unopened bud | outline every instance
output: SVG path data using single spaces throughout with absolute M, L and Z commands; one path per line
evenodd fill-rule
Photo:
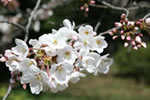
M 128 19 L 125 19 L 125 24 L 128 24 Z
M 137 21 L 136 24 L 137 26 L 141 26 L 141 22 L 139 21 Z
M 136 42 L 132 40 L 131 43 L 134 47 L 136 44 Z
M 146 25 L 150 26 L 150 18 L 146 18 L 145 22 L 146 24 Z
M 124 31 L 122 30 L 121 29 L 120 34 L 124 34 Z
M 118 22 L 115 22 L 115 26 L 120 28 L 121 26 L 122 28 L 122 24 Z
M 112 32 L 115 33 L 117 32 L 117 29 L 113 29 Z
M 95 0 L 90 0 L 90 4 L 95 4 Z
M 133 48 L 134 50 L 138 50 L 137 46 L 134 46 Z
M 141 48 L 141 44 L 138 44 L 137 47 L 140 48 Z
M 141 43 L 141 40 L 140 36 L 136 36 L 135 39 L 136 42 Z
M 110 34 L 108 35 L 111 35 L 112 37 L 113 33 L 112 31 L 108 33 Z
M 138 36 L 143 37 L 143 34 L 139 33 L 138 32 Z
M 118 36 L 113 36 L 112 39 L 114 40 L 118 38 Z
M 130 41 L 131 39 L 130 35 L 129 37 L 128 35 L 126 38 L 127 41 Z
M 123 35 L 121 35 L 121 39 L 124 40 L 125 38 L 125 36 Z
M 5 57 L 1 57 L 0 60 L 0 62 L 5 62 L 7 59 Z
M 142 42 L 141 45 L 145 48 L 147 48 L 147 46 L 145 42 Z
M 129 21 L 128 24 L 129 25 L 134 26 L 134 22 L 133 21 Z
M 23 89 L 26 89 L 27 87 L 27 85 L 25 84 L 23 84 Z
M 121 19 L 124 20 L 125 20 L 126 16 L 124 13 L 121 15 Z
M 87 8 L 86 6 L 85 11 L 88 12 L 89 10 L 88 6 Z
M 84 10 L 84 6 L 82 6 L 81 5 L 80 10 Z
M 137 32 L 139 29 L 138 27 L 134 27 L 134 28 Z
M 129 43 L 125 42 L 124 45 L 124 47 L 128 47 Z

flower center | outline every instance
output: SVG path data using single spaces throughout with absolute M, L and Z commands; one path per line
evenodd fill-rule
M 57 39 L 53 40 L 53 44 L 57 45 L 55 44 L 57 44 L 57 40 L 55 40 Z
M 61 65 L 57 67 L 56 70 L 56 71 L 61 72 L 63 69 Z
M 87 41 L 85 39 L 84 44 L 84 45 L 88 45 Z
M 88 35 L 90 33 L 87 31 L 85 31 L 85 34 Z
M 36 79 L 37 80 L 41 80 L 41 74 L 40 73 L 35 75 Z
M 70 51 L 66 51 L 65 54 L 65 56 L 70 56 Z
M 96 43 L 99 44 L 102 42 L 100 40 L 96 40 Z

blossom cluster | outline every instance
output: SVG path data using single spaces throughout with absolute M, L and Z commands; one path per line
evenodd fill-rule
M 111 38 L 116 39 L 120 37 L 124 42 L 124 47 L 128 47 L 129 45 L 132 46 L 133 49 L 137 50 L 137 49 L 142 47 L 146 48 L 147 47 L 145 42 L 143 42 L 141 38 L 143 37 L 143 33 L 142 35 L 141 30 L 145 29 L 145 22 L 141 19 L 140 19 L 136 21 L 130 21 L 127 19 L 125 14 L 123 14 L 122 13 L 120 22 L 115 22 L 115 24 L 116 28 L 115 28 L 110 32 L 108 33 L 114 37 Z
M 37 39 L 30 39 L 29 42 L 30 46 L 27 45 L 23 40 L 17 39 L 15 40 L 16 44 L 16 46 L 11 48 L 11 49 L 5 51 L 4 56 L 2 56 L 0 60 L 1 62 L 5 62 L 7 67 L 8 67 L 11 72 L 12 76 L 15 72 L 17 78 L 23 86 L 24 90 L 27 86 L 30 86 L 30 89 L 33 94 L 38 94 L 43 91 L 48 90 L 50 90 L 55 93 L 59 91 L 61 91 L 67 88 L 69 83 L 70 82 L 75 83 L 79 81 L 81 77 L 85 77 L 87 72 L 92 74 L 97 75 L 100 73 L 106 74 L 109 70 L 109 68 L 113 61 L 111 58 L 108 58 L 108 54 L 102 56 L 101 54 L 108 44 L 107 43 L 104 39 L 106 39 L 102 36 L 96 34 L 93 30 L 92 26 L 88 25 L 79 27 L 78 31 L 74 31 L 75 24 L 70 22 L 69 20 L 65 19 L 63 22 L 64 26 L 57 30 L 52 30 L 52 33 L 46 34 L 44 34 Z

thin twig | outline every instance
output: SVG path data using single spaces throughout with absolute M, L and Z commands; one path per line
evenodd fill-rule
M 144 8 L 150 9 L 150 6 L 138 5 L 140 6 L 130 7 L 126 9 L 131 10 L 135 10 L 139 9 Z
M 128 9 L 127 9 L 123 7 L 117 7 L 108 3 L 104 1 L 101 2 L 101 3 L 106 6 L 112 9 L 123 11 L 126 13 L 126 17 L 128 17 L 129 13 Z
M 38 0 L 33 10 L 30 15 L 30 16 L 28 20 L 28 22 L 25 28 L 26 32 L 25 38 L 24 41 L 27 42 L 29 34 L 29 30 L 32 22 L 32 20 L 36 12 L 40 5 L 41 1 L 42 0 Z
M 119 27 L 116 27 L 112 28 L 107 30 L 107 31 L 99 33 L 99 35 L 104 35 L 109 34 L 109 32 L 113 31 L 115 29 L 119 29 Z
M 25 32 L 25 30 L 24 26 L 20 25 L 22 24 L 15 23 L 8 21 L 0 21 L 0 23 L 5 23 L 10 24 L 20 29 L 24 32 Z
M 2 100 L 6 100 L 10 93 L 12 89 L 12 87 L 10 83 L 7 91 L 5 95 Z
M 101 24 L 101 23 L 102 22 L 98 21 L 94 29 L 95 33 L 96 32 Z
M 106 9 L 109 8 L 107 6 L 94 4 L 89 4 L 89 6 L 94 7 Z

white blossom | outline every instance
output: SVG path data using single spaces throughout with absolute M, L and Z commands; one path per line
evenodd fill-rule
M 81 28 L 80 26 L 78 30 L 80 35 L 84 37 L 86 37 L 90 38 L 94 36 L 95 34 L 96 36 L 96 32 L 93 31 L 93 27 L 89 25 L 84 26 L 86 27 L 81 26 Z
M 103 56 L 102 55 L 96 65 L 96 69 L 95 70 L 94 75 L 98 75 L 98 73 L 103 73 L 104 74 L 108 73 L 110 65 L 111 66 L 113 62 L 113 60 L 112 59 L 107 57 L 108 55 L 109 54 Z
M 106 41 L 105 42 L 104 37 L 100 36 L 95 36 L 97 37 L 94 37 L 93 41 L 94 39 L 93 43 L 94 42 L 93 46 L 91 50 L 95 50 L 99 53 L 102 53 L 104 48 L 106 48 L 108 45 Z
M 27 45 L 24 41 L 19 39 L 15 39 L 16 44 L 17 46 L 12 48 L 12 52 L 17 55 L 21 57 L 25 57 L 23 58 L 27 57 L 28 53 L 29 53 L 29 49 Z
M 19 62 L 20 59 L 16 56 L 13 56 L 9 57 L 9 58 L 6 62 L 6 66 L 8 67 L 11 72 L 13 72 L 17 70 L 19 70 L 19 66 L 20 60 Z
M 21 61 L 19 67 L 20 65 L 19 70 L 20 71 L 24 73 L 35 71 L 40 69 L 37 67 L 37 64 L 35 60 L 33 59 L 26 58 Z
M 86 75 L 78 71 L 73 72 L 70 76 L 70 81 L 73 83 L 77 83 L 80 79 L 80 77 L 85 77 Z
M 73 66 L 68 63 L 64 63 L 66 62 L 62 63 L 56 64 L 51 65 L 51 74 L 52 78 L 54 78 L 57 83 L 62 85 L 68 83 L 68 76 L 73 70 Z
M 30 86 L 31 92 L 34 94 L 39 94 L 42 90 L 43 92 L 44 86 L 48 87 L 49 78 L 46 72 L 38 70 L 34 70 L 34 72 L 33 70 L 31 74 L 31 72 L 26 72 L 28 73 L 24 74 L 23 75 L 21 78 L 21 83 L 24 84 L 29 84 Z
M 61 33 L 57 32 L 54 34 L 45 34 L 40 37 L 39 36 L 39 41 L 40 41 L 44 44 L 46 44 L 50 46 L 51 48 L 56 49 L 61 49 L 68 44 L 66 42 L 67 38 L 64 36 L 60 35 L 60 34 Z
M 67 46 L 62 49 L 57 50 L 58 58 L 57 56 L 57 61 L 60 62 L 67 62 L 71 64 L 72 65 L 75 61 L 77 57 L 77 53 L 71 46 Z

